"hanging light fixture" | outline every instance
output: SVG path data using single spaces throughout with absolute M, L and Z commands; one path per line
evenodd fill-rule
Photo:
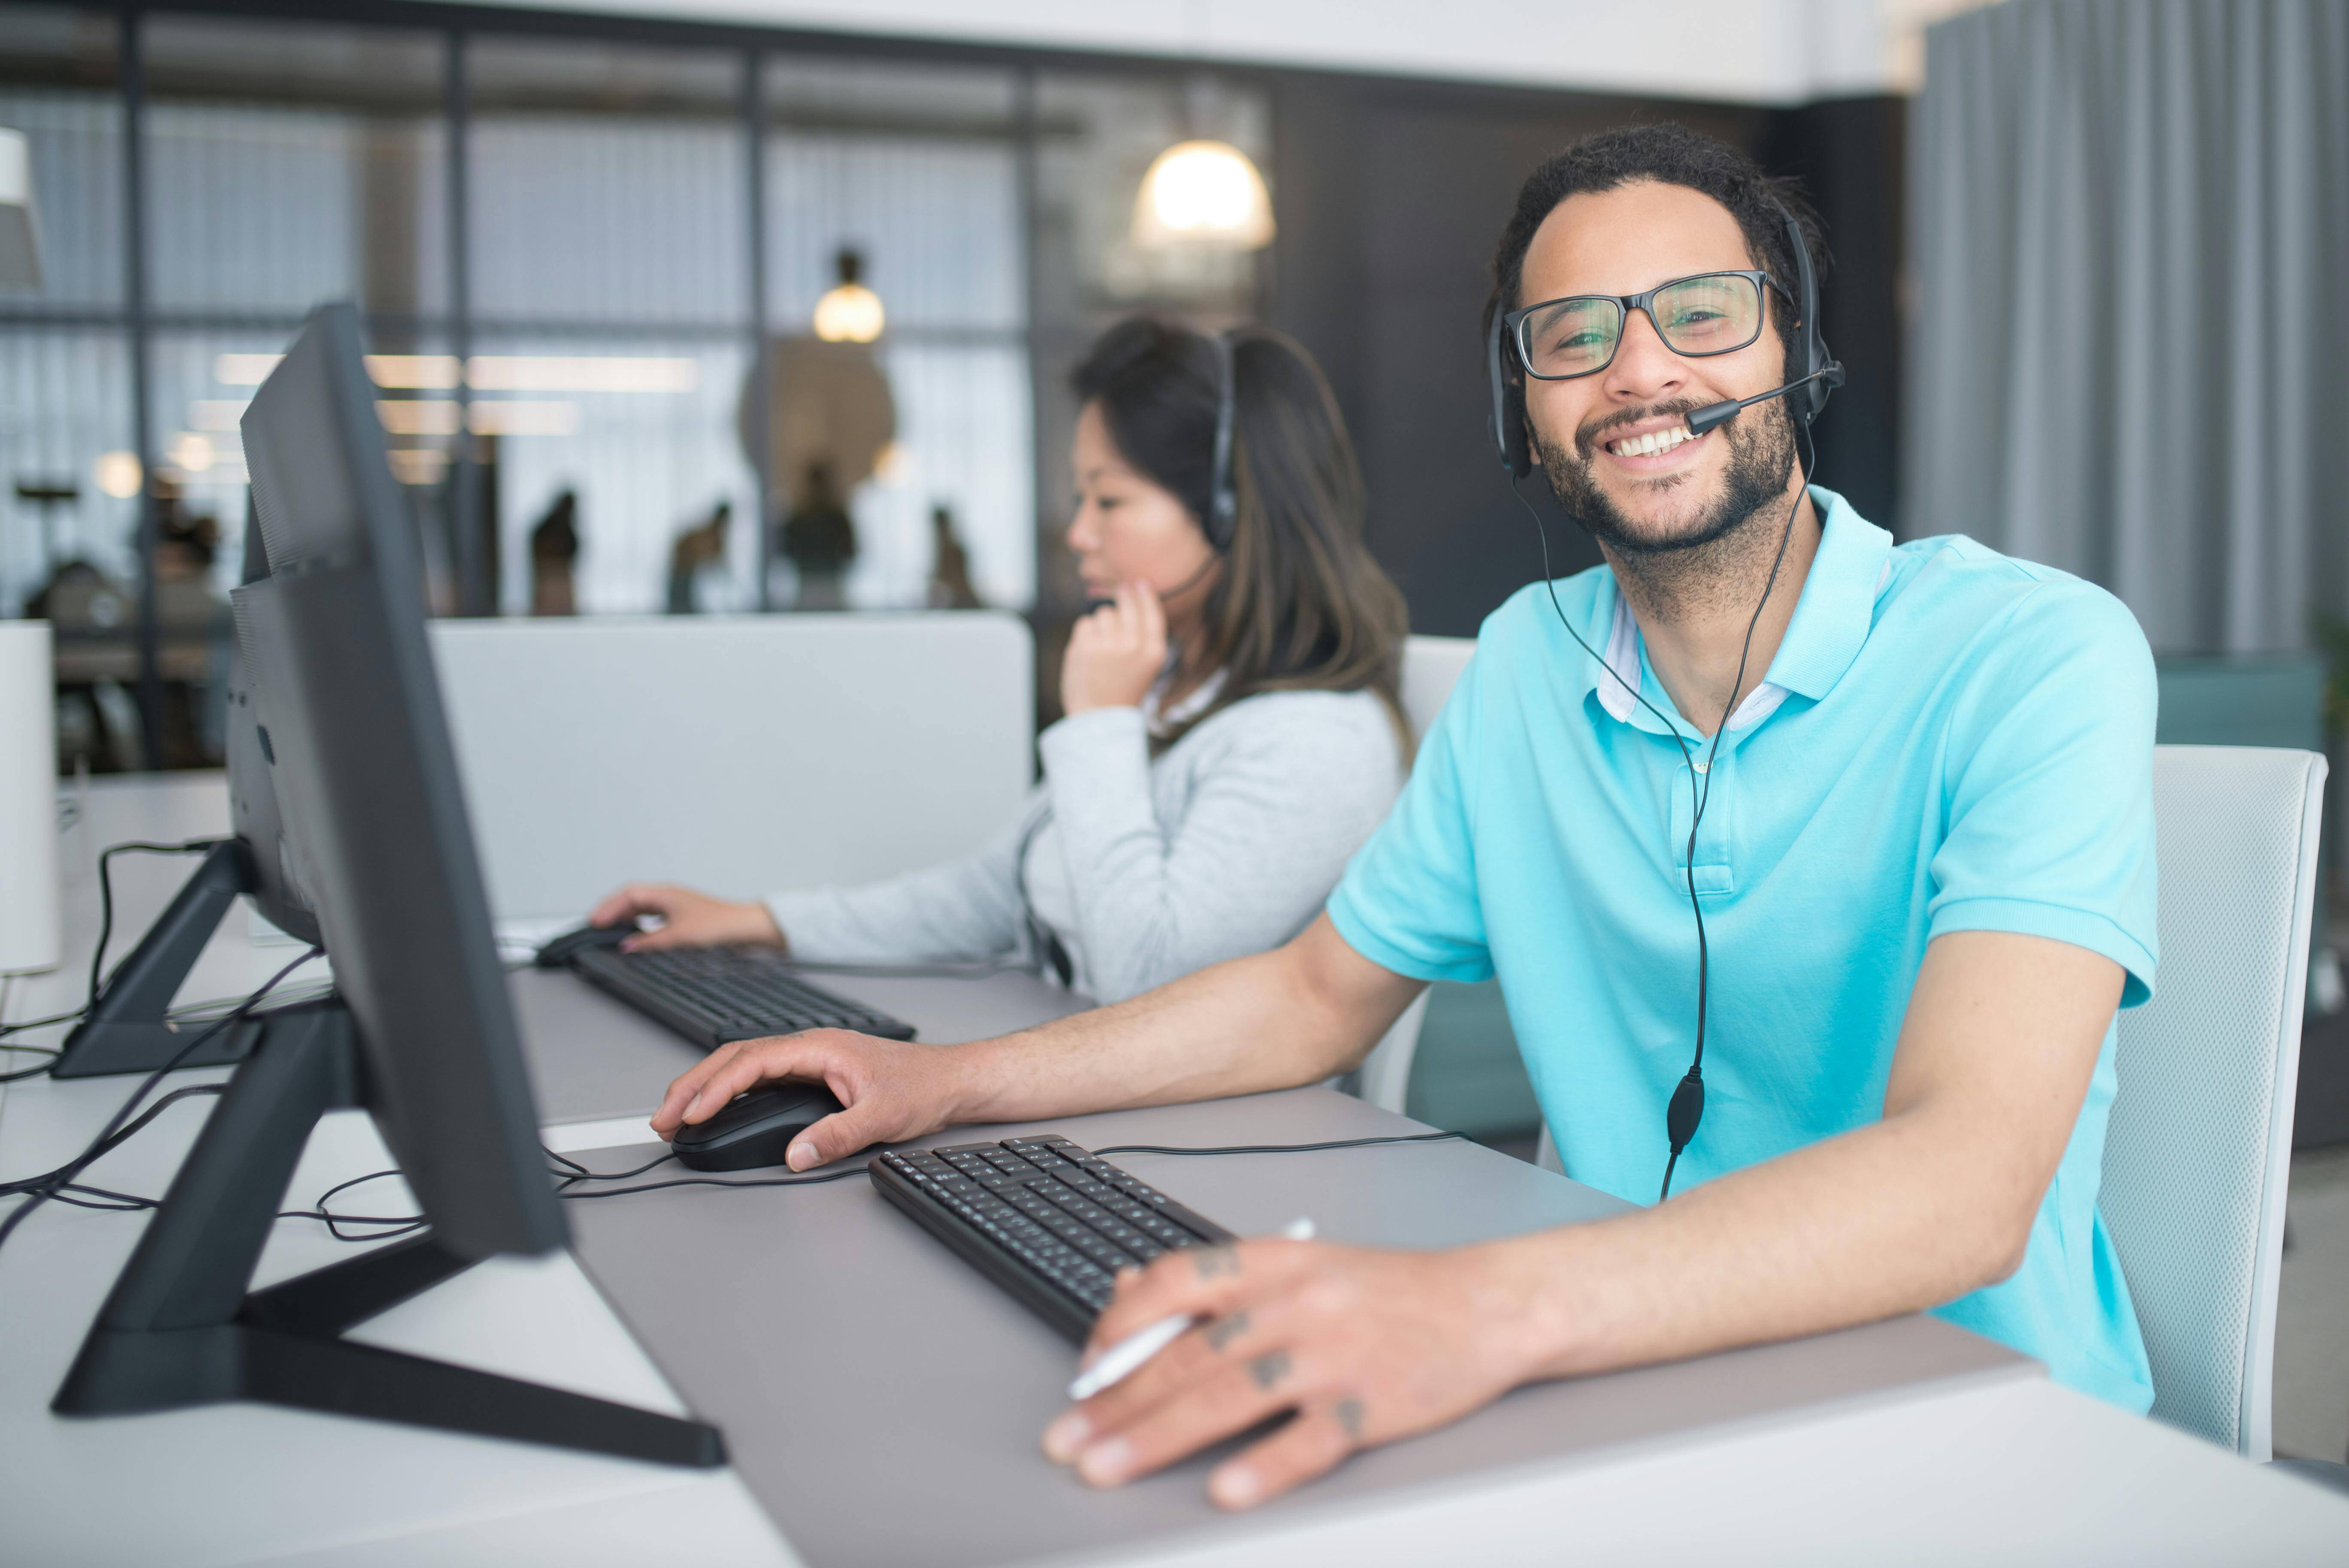
M 1144 176 L 1137 198 L 1132 231 L 1133 242 L 1144 249 L 1190 248 L 1250 252 L 1266 246 L 1274 237 L 1275 226 L 1267 187 L 1255 164 L 1238 148 L 1222 140 L 1191 139 L 1176 143 L 1158 155 Z
M 819 299 L 813 314 L 812 329 L 817 338 L 829 342 L 871 343 L 881 335 L 886 316 L 879 296 L 860 282 L 864 260 L 857 250 L 844 247 L 836 253 L 837 284 Z

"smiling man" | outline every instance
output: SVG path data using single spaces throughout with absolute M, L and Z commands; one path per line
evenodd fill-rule
M 1495 306 L 1533 465 L 1604 552 L 1605 566 L 1520 593 L 1493 615 L 1397 806 L 1309 930 L 1288 946 L 1032 1032 L 942 1050 L 823 1033 L 727 1047 L 678 1080 L 654 1122 L 666 1134 L 767 1078 L 823 1078 L 846 1106 L 792 1149 L 797 1170 L 960 1121 L 1019 1121 L 1309 1084 L 1357 1063 L 1426 982 L 1499 976 L 1531 1078 L 1571 1175 L 1648 1207 L 1616 1219 L 1442 1253 L 1394 1253 L 1274 1239 L 1167 1256 L 1122 1279 L 1092 1351 L 1175 1312 L 1204 1322 L 1137 1373 L 1058 1418 L 1043 1445 L 1092 1484 L 1116 1485 L 1288 1410 L 1295 1417 L 1212 1472 L 1211 1496 L 1244 1507 L 1327 1470 L 1352 1450 L 1451 1421 L 1519 1383 L 1647 1363 L 1929 1309 L 2043 1359 L 2068 1385 L 2143 1411 L 2151 1383 L 2126 1286 L 2095 1205 L 2118 1007 L 2147 997 L 2155 968 L 2151 657 L 2129 614 L 2101 590 L 1953 537 L 1898 545 L 1831 492 L 1804 485 L 1790 399 L 1762 400 L 1696 435 L 1690 415 L 1783 386 L 1804 332 L 1786 191 L 1723 144 L 1666 125 L 1609 133 L 1572 147 L 1532 175 L 1499 245 Z M 1692 1135 L 1665 1119 L 1702 1026 L 1707 1107 Z M 1699 913 L 1709 959 L 1700 1026 Z

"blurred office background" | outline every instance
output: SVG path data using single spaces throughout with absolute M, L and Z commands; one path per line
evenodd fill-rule
M 0 123 L 27 137 L 44 269 L 39 285 L 0 293 L 0 614 L 45 615 L 58 626 L 62 768 L 99 772 L 219 764 L 226 593 L 240 573 L 247 506 L 237 426 L 243 406 L 308 308 L 351 297 L 367 312 L 383 422 L 426 549 L 430 603 L 443 615 L 714 613 L 988 603 L 1029 614 L 1043 649 L 1040 716 L 1054 715 L 1052 649 L 1081 602 L 1064 547 L 1070 366 L 1102 325 L 1143 308 L 1215 325 L 1257 317 L 1296 333 L 1330 368 L 1371 470 L 1373 544 L 1410 594 L 1415 629 L 1463 634 L 1534 570 L 1530 539 L 1486 457 L 1475 323 L 1497 220 L 1524 169 L 1567 139 L 1629 117 L 1688 119 L 1814 181 L 1841 254 L 1827 305 L 1854 380 L 1821 434 L 1827 476 L 1880 517 L 1896 499 L 1902 96 L 1816 92 L 1786 57 L 1761 75 L 1736 60 L 1757 25 L 1701 43 L 1664 16 L 1659 41 L 1699 65 L 1699 96 L 1664 95 L 1673 72 L 1545 88 L 1516 41 L 1498 44 L 1517 81 L 1219 58 L 1153 33 L 1133 52 L 912 34 L 884 9 L 870 35 L 736 25 L 653 4 L 654 16 L 384 4 L 232 4 L 180 8 L 0 5 Z M 1259 171 L 1275 222 L 1231 244 L 1153 243 L 1133 222 L 1141 184 L 1160 153 L 1195 137 L 1229 143 Z M 843 283 L 878 306 L 879 325 L 817 318 Z M 846 20 L 744 6 L 740 21 Z
M 1374 550 L 1408 594 L 1413 631 L 1461 635 L 1538 569 L 1533 541 L 1492 459 L 1478 325 L 1496 234 L 1524 173 L 1568 139 L 1625 120 L 1683 119 L 1806 181 L 1829 232 L 1823 325 L 1851 377 L 1818 426 L 1818 478 L 1904 537 L 1959 531 L 2111 587 L 2142 622 L 2161 662 L 2163 740 L 2332 747 L 2340 819 L 2349 677 L 2349 446 L 2333 431 L 2349 381 L 2349 0 L 1691 0 L 1387 6 L 1188 0 L 1088 8 L 1013 0 L 585 0 L 506 8 L 407 0 L 217 0 L 194 5 L 0 5 L 0 124 L 27 137 L 42 260 L 39 283 L 0 294 L 0 612 L 57 624 L 61 770 L 218 766 L 226 620 L 248 521 L 238 414 L 309 307 L 347 296 L 367 313 L 383 420 L 426 552 L 429 603 L 440 615 L 713 614 L 993 605 L 1026 614 L 1038 634 L 1039 722 L 1055 717 L 1056 648 L 1081 603 L 1065 548 L 1071 365 L 1110 320 L 1147 308 L 1210 326 L 1258 318 L 1296 335 L 1327 367 L 1364 457 Z M 1412 1105 L 1430 1121 L 1530 1143 L 1533 1110 L 1496 995 L 1450 987 L 1431 1014 Z M 1229 144 L 1262 180 L 1270 220 L 1172 244 L 1136 220 L 1154 161 L 1195 138 Z M 2349 1145 L 2349 1027 L 2329 934 L 2318 956 L 2298 1119 L 2302 1147 Z M 2327 1210 L 2294 1221 L 2349 1258 L 2349 1161 Z M 2347 1397 L 2302 1449 L 2338 1459 Z M 2332 1334 L 2323 1387 L 2349 1387 L 2349 1334 Z M 1598 559 L 1568 530 L 1561 571 Z

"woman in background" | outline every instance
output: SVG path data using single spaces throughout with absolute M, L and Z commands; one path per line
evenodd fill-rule
M 1019 819 L 973 857 L 861 886 L 787 892 L 741 903 L 669 885 L 631 884 L 597 906 L 597 925 L 648 913 L 663 923 L 626 944 L 637 949 L 722 943 L 771 943 L 808 962 L 881 965 L 994 959 L 1027 965 L 1102 1004 L 1123 999 L 1216 962 L 1278 946 L 1315 917 L 1350 857 L 1390 810 L 1408 767 L 1408 734 L 1397 696 L 1406 609 L 1362 542 L 1364 496 L 1358 461 L 1326 380 L 1303 349 L 1278 333 L 1246 327 L 1215 339 L 1146 318 L 1120 324 L 1098 341 L 1072 379 L 1082 405 L 1071 456 L 1079 503 L 1067 537 L 1089 592 L 1104 603 L 1075 624 L 1061 668 L 1062 718 L 1040 737 L 1043 778 Z M 1218 444 L 1228 451 L 1223 504 L 1216 496 Z

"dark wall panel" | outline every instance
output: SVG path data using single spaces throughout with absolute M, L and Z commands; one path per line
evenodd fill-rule
M 1851 236 L 1856 253 L 1839 268 L 1821 312 L 1853 377 L 1857 415 L 1833 407 L 1819 430 L 1823 480 L 1853 485 L 1853 500 L 1876 518 L 1889 515 L 1891 397 L 1896 368 L 1877 340 L 1889 337 L 1897 249 L 1899 146 L 1879 150 L 1889 99 L 1793 111 L 1361 78 L 1286 76 L 1278 83 L 1275 182 L 1281 220 L 1270 312 L 1273 324 L 1301 340 L 1328 369 L 1361 450 L 1371 493 L 1370 543 L 1409 597 L 1413 631 L 1464 635 L 1540 568 L 1532 523 L 1508 490 L 1491 442 L 1480 324 L 1494 249 L 1524 177 L 1545 158 L 1577 138 L 1610 126 L 1674 119 L 1744 148 L 1777 172 L 1796 159 L 1821 181 L 1816 191 L 1833 234 Z M 1537 478 L 1524 486 L 1548 521 L 1553 569 L 1562 574 L 1599 562 L 1589 538 L 1557 514 Z

